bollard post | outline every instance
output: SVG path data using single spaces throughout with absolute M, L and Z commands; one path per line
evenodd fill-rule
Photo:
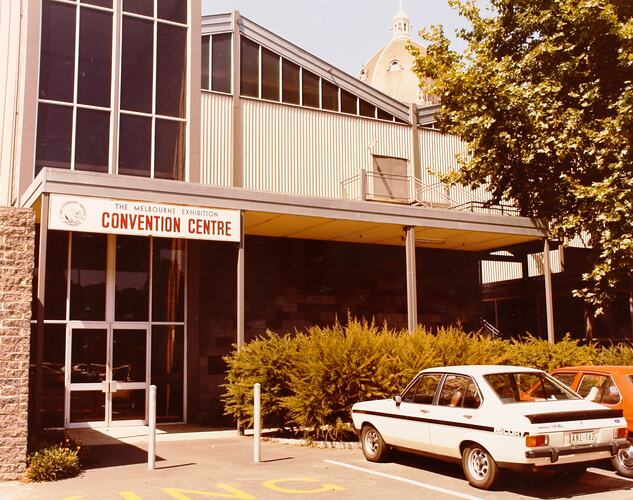
M 149 415 L 148 450 L 148 470 L 152 470 L 155 469 L 155 455 L 156 433 L 156 398 L 157 390 L 156 385 L 150 385 L 149 396 Z
M 261 387 L 260 383 L 254 383 L 254 438 L 253 459 L 254 463 L 259 463 L 261 459 L 260 447 L 261 429 Z

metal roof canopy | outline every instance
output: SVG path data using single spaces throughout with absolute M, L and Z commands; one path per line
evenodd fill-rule
M 415 243 L 417 247 L 471 251 L 485 251 L 542 239 L 547 236 L 547 224 L 542 220 L 523 217 L 479 214 L 384 203 L 301 196 L 175 181 L 44 168 L 23 195 L 23 206 L 37 208 L 42 195 L 47 193 L 160 203 L 165 203 L 240 210 L 244 212 L 244 233 L 250 235 L 403 246 L 404 242 L 403 227 L 415 227 Z

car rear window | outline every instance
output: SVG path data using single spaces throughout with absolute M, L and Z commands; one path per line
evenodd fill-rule
M 542 402 L 564 400 L 572 400 L 579 399 L 579 397 L 555 379 L 543 373 L 527 372 L 515 372 L 511 373 L 502 373 L 485 375 L 484 378 L 500 399 L 505 404 L 512 403 L 535 402 Z

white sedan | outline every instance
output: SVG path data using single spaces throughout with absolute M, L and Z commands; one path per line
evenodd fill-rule
M 353 405 L 352 416 L 366 459 L 372 461 L 384 461 L 392 448 L 435 456 L 444 460 L 461 461 L 464 472 L 471 485 L 486 489 L 491 488 L 499 477 L 501 469 L 551 469 L 573 480 L 582 475 L 591 461 L 612 457 L 621 448 L 628 447 L 626 423 L 620 410 L 612 410 L 584 399 L 543 371 L 523 367 L 503 366 L 453 366 L 422 370 L 400 394 L 391 399 L 360 402 Z

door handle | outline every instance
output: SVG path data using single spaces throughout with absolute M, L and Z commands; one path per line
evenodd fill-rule
M 421 409 L 420 412 L 424 414 L 428 414 L 429 412 L 429 410 Z
M 472 419 L 473 417 L 472 415 L 464 414 L 463 417 L 467 419 Z

